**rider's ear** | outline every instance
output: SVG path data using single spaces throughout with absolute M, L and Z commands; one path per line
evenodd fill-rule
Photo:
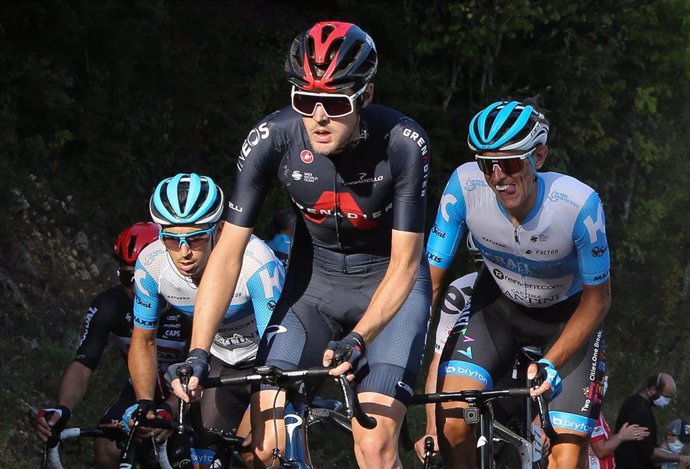
M 362 108 L 366 107 L 366 106 L 372 102 L 374 93 L 374 84 L 372 83 L 368 83 L 367 87 L 362 96 Z
M 541 169 L 541 168 L 545 162 L 548 155 L 548 147 L 543 144 L 539 144 L 535 150 L 534 154 L 535 158 L 535 162 L 537 169 Z

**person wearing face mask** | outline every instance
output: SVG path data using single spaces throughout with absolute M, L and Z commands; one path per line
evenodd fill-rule
M 588 449 L 588 463 L 582 466 L 591 469 L 615 469 L 616 467 L 614 452 L 619 445 L 626 441 L 638 441 L 643 439 L 649 435 L 648 429 L 635 424 L 624 423 L 616 434 L 612 432 L 604 416 L 603 412 L 601 412 L 590 438 Z M 608 376 L 604 376 L 601 394 L 602 398 L 605 396 L 608 388 Z
M 683 456 L 671 453 L 666 449 L 657 447 L 657 428 L 656 421 L 652 408 L 666 407 L 676 392 L 676 383 L 670 374 L 662 372 L 648 378 L 641 389 L 635 394 L 629 397 L 622 405 L 616 422 L 616 433 L 620 430 L 625 422 L 647 427 L 650 435 L 638 441 L 626 441 L 619 445 L 615 452 L 617 469 L 654 469 L 657 463 L 672 462 L 681 463 L 678 467 L 686 467 L 690 462 L 690 456 Z
M 660 445 L 659 449 L 668 451 L 674 455 L 681 457 L 684 448 L 684 444 L 680 439 L 681 431 L 683 423 L 682 419 L 675 419 L 667 426 L 667 430 L 664 442 Z M 687 460 L 685 463 L 679 462 L 665 462 L 661 464 L 661 469 L 682 469 L 688 467 Z

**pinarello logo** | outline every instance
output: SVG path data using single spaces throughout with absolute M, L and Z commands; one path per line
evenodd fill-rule
M 302 150 L 300 154 L 301 159 L 305 164 L 309 164 L 313 162 L 314 158 L 312 152 L 308 150 Z

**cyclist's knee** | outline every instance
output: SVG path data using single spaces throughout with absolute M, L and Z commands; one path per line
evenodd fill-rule
M 436 424 L 439 436 L 439 445 L 445 445 L 448 447 L 454 447 L 460 445 L 467 439 L 471 427 L 467 425 L 462 417 L 463 413 L 463 408 L 459 407 L 445 407 L 438 406 L 436 413 Z
M 587 461 L 580 456 L 584 451 L 584 446 L 587 440 L 580 436 L 569 434 L 565 435 L 561 434 L 558 440 L 563 440 L 553 445 L 551 453 L 549 457 L 549 463 L 548 467 L 551 469 L 581 469 L 587 466 L 582 464 Z
M 396 468 L 401 467 L 398 457 L 397 450 L 397 443 L 393 437 L 387 438 L 383 438 L 374 432 L 368 432 L 368 434 L 358 438 L 355 443 L 358 459 L 361 458 L 360 467 L 375 468 Z

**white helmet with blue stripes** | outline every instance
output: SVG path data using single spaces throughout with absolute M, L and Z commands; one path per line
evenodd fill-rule
M 527 151 L 531 150 L 539 144 L 546 144 L 549 128 L 548 122 L 543 114 L 537 111 L 530 105 L 525 105 L 516 101 L 500 101 L 491 104 L 474 116 L 469 126 L 468 145 L 474 152 L 495 151 L 510 151 L 514 150 Z
M 179 225 L 200 225 L 216 223 L 221 217 L 224 207 L 224 196 L 222 191 L 210 177 L 191 173 L 181 173 L 172 177 L 166 178 L 159 183 L 151 196 L 149 206 L 151 216 L 154 222 L 162 226 Z

